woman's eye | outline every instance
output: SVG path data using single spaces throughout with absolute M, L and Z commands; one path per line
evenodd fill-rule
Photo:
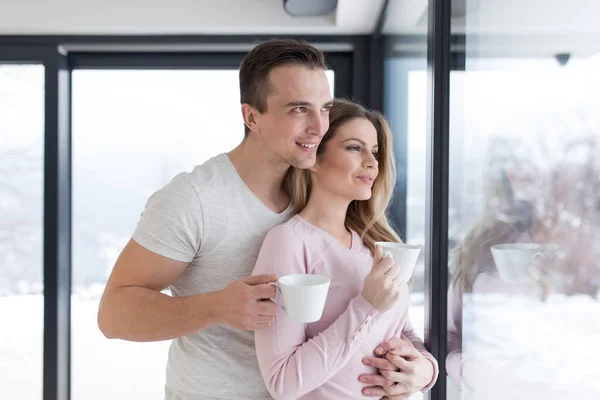
M 358 146 L 350 146 L 349 145 L 348 150 L 353 151 L 360 151 L 360 147 Z

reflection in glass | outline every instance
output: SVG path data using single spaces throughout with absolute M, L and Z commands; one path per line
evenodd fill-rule
M 44 67 L 40 65 L 0 65 L 0 314 L 1 318 L 0 339 L 0 399 L 42 399 L 43 329 L 44 309 L 43 290 L 43 249 L 42 245 L 43 223 L 43 154 L 44 132 Z
M 596 73 L 598 66 L 587 60 L 571 60 L 568 66 L 562 68 L 551 58 L 545 60 L 506 59 L 502 60 L 467 60 L 467 71 L 452 73 L 450 172 L 450 265 L 448 355 L 446 362 L 449 378 L 448 399 L 517 399 L 600 398 L 600 370 L 592 363 L 600 354 L 600 305 L 598 298 L 600 283 L 600 254 L 596 243 L 600 243 L 600 121 L 596 115 L 600 105 L 600 81 Z

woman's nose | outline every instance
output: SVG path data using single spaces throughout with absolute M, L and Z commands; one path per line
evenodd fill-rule
M 375 156 L 371 154 L 370 154 L 363 164 L 364 167 L 370 169 L 376 168 L 378 166 L 378 162 Z

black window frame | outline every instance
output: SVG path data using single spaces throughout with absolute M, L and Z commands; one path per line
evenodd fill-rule
M 67 399 L 70 391 L 70 339 L 71 243 L 71 162 L 70 105 L 70 70 L 64 53 L 60 47 L 51 44 L 23 46 L 15 45 L 4 45 L 0 43 L 0 63 L 44 65 L 44 136 L 43 237 L 44 328 L 43 337 L 43 399 Z

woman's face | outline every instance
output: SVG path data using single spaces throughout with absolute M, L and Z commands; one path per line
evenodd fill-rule
M 523 200 L 530 202 L 535 201 L 540 195 L 538 185 L 538 173 L 534 168 L 532 164 L 524 161 L 512 167 L 506 169 L 506 175 L 510 183 L 513 193 L 513 195 L 516 199 Z
M 327 192 L 337 197 L 348 201 L 359 200 L 367 200 L 372 196 L 371 188 L 378 174 L 378 164 L 377 160 L 378 148 L 377 131 L 371 122 L 364 118 L 356 118 L 341 125 L 334 133 L 333 137 L 324 144 L 324 152 L 318 156 L 316 165 L 311 169 L 313 192 Z

